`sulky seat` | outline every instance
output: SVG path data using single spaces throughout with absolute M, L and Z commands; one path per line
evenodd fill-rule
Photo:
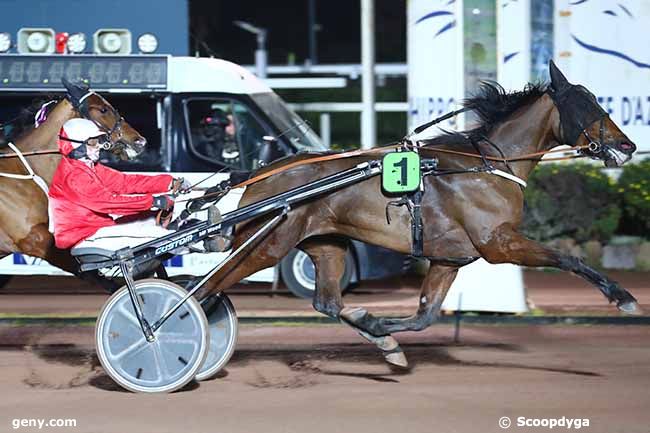
M 82 264 L 101 262 L 103 261 L 110 260 L 113 255 L 116 251 L 101 248 L 93 247 L 75 247 L 71 249 L 71 254 Z

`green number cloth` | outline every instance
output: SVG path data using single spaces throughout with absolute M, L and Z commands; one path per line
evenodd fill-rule
M 421 181 L 420 160 L 418 153 L 410 151 L 403 151 L 401 152 L 392 152 L 385 155 L 382 164 L 382 187 L 386 192 L 394 194 L 412 192 L 418 189 Z

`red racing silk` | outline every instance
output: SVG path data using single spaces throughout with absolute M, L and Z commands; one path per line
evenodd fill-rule
M 152 194 L 168 192 L 174 178 L 169 175 L 147 175 L 125 174 L 98 163 L 89 165 L 79 160 L 63 157 L 56 170 L 49 191 L 49 197 L 52 215 L 54 220 L 54 231 L 55 243 L 58 248 L 67 249 L 86 239 L 103 227 L 117 224 L 110 215 L 128 216 L 151 210 L 153 199 Z

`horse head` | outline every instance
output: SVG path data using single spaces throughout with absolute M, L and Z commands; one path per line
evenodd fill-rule
M 632 154 L 636 151 L 636 146 L 611 119 L 606 111 L 602 108 L 593 94 L 583 86 L 571 84 L 551 59 L 549 66 L 551 81 L 548 91 L 554 102 L 560 116 L 559 139 L 562 143 L 575 147 L 585 147 L 580 151 L 592 158 L 602 160 L 607 167 L 614 167 L 621 166 L 632 158 Z
M 98 94 L 90 90 L 86 84 L 72 83 L 63 77 L 62 82 L 67 91 L 67 98 L 81 117 L 83 117 L 94 122 L 102 129 L 108 133 L 112 144 L 109 150 L 116 155 L 125 160 L 135 158 L 144 151 L 146 144 L 146 139 L 124 120 L 117 110 L 108 101 Z

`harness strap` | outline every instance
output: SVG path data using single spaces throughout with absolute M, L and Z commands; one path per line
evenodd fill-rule
M 524 188 L 527 187 L 527 182 L 511 173 L 508 173 L 498 169 L 487 170 L 488 173 L 499 176 L 512 181 L 518 184 Z
M 41 189 L 48 198 L 49 189 L 47 184 L 44 179 L 35 173 L 29 164 L 27 160 L 16 146 L 10 141 L 8 145 L 15 153 L 15 154 L 20 160 L 28 173 L 27 175 L 8 173 L 4 173 L 0 172 L 0 177 L 4 177 L 22 180 L 33 180 Z M 48 226 L 49 231 L 53 233 L 54 228 L 50 210 L 48 204 L 49 228 Z
M 415 257 L 423 257 L 423 227 L 422 220 L 421 205 L 423 194 L 423 190 L 418 190 L 412 194 L 412 217 L 411 221 L 412 255 Z

